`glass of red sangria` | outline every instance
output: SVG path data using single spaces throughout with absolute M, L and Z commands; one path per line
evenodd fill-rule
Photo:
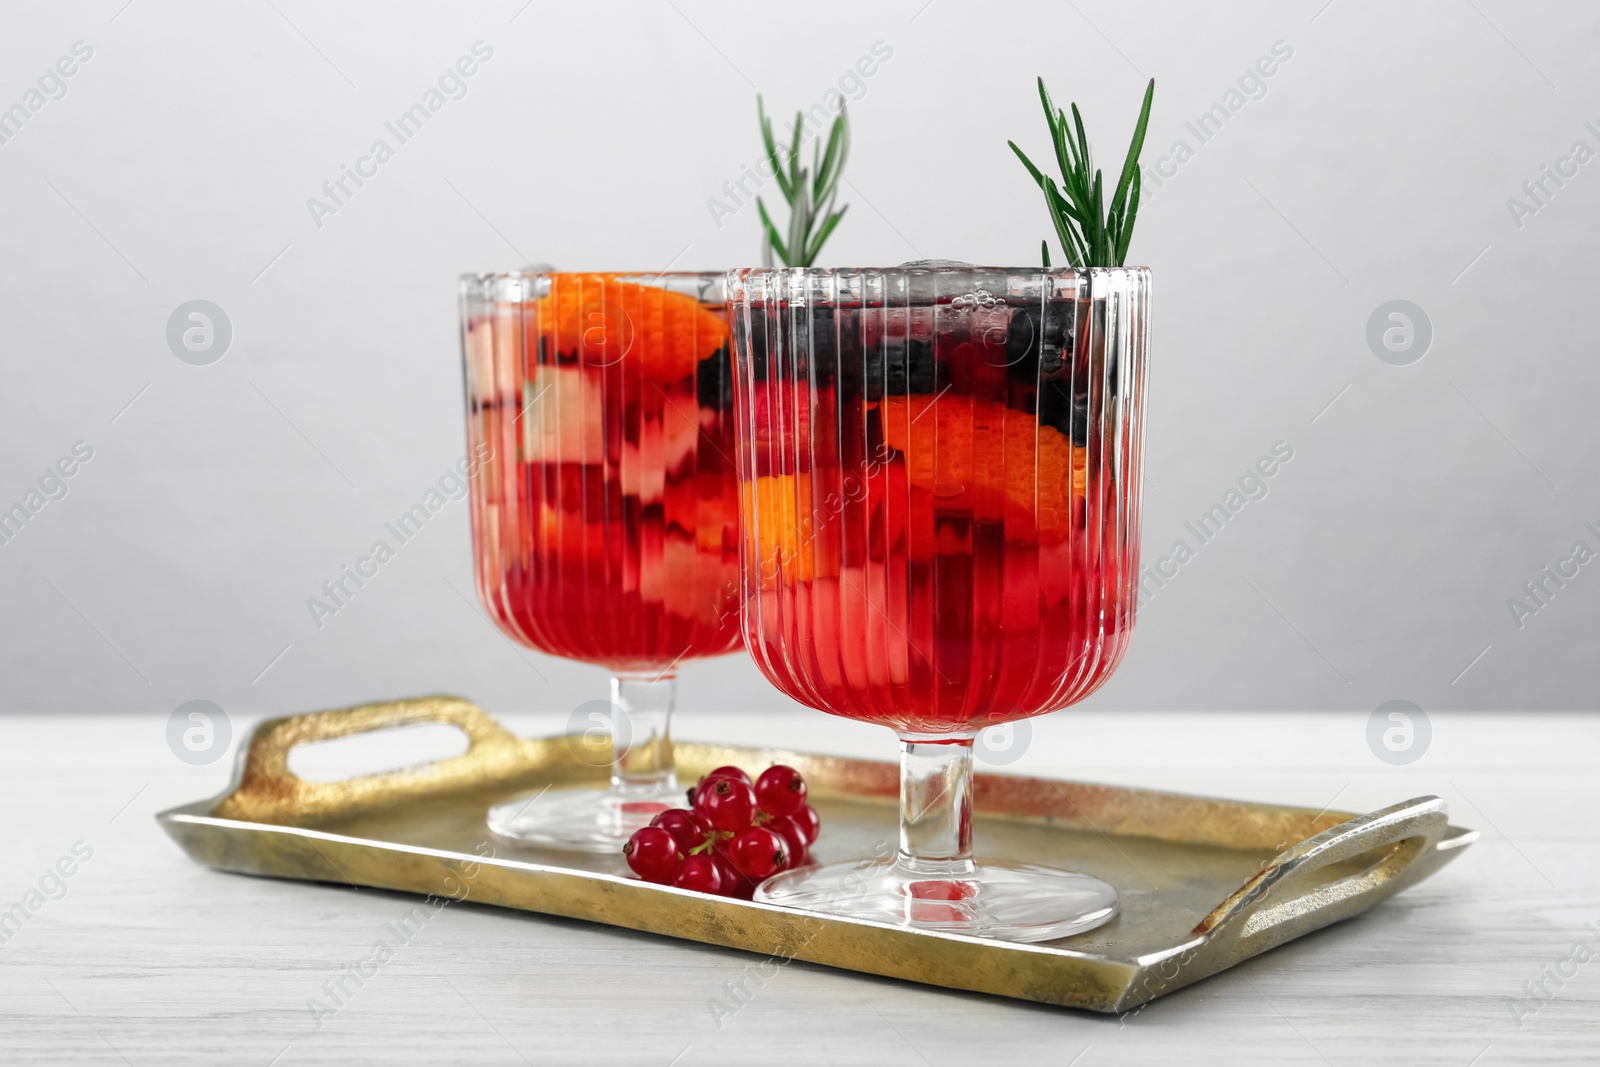
M 743 532 L 741 617 L 747 646 L 763 673 L 784 693 L 820 711 L 891 727 L 902 743 L 899 844 L 891 856 L 786 871 L 761 884 L 756 900 L 943 931 L 1022 941 L 1056 939 L 1109 922 L 1119 911 L 1116 890 L 1099 878 L 1024 862 L 974 858 L 972 850 L 973 739 L 982 728 L 1055 711 L 1084 698 L 1107 680 L 1125 652 L 1135 619 L 1149 272 L 1141 268 L 1014 270 L 934 262 L 883 270 L 749 269 L 729 273 Z
M 489 826 L 503 836 L 551 847 L 618 854 L 631 833 L 683 799 L 674 774 L 669 725 L 677 667 L 687 660 L 737 649 L 738 499 L 724 274 L 588 274 L 529 271 L 463 277 L 462 326 L 469 445 L 480 464 L 470 495 L 477 591 L 493 622 L 513 640 L 541 651 L 611 669 L 611 697 L 574 712 L 580 758 L 613 766 L 609 789 L 566 789 L 509 801 L 489 810 Z

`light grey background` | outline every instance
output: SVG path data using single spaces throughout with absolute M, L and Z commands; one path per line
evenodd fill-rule
M 567 709 L 599 693 L 602 672 L 513 647 L 473 604 L 467 506 L 454 502 L 320 630 L 305 605 L 464 453 L 455 275 L 543 260 L 565 268 L 728 268 L 759 256 L 754 208 L 715 223 L 706 202 L 758 155 L 755 89 L 779 115 L 817 103 L 879 40 L 893 50 L 853 99 L 847 218 L 824 253 L 828 264 L 882 264 L 923 257 L 1031 265 L 1048 221 L 1006 138 L 1045 151 L 1032 76 L 1081 104 L 1106 167 L 1121 157 L 1145 76 L 1159 79 L 1145 162 L 1153 163 L 1277 41 L 1293 49 L 1265 87 L 1148 198 L 1130 256 L 1156 270 L 1145 545 L 1152 561 L 1278 440 L 1295 458 L 1146 605 L 1129 658 L 1091 705 L 1102 709 L 1371 708 L 1397 698 L 1432 709 L 1593 708 L 1600 688 L 1600 563 L 1585 567 L 1519 630 L 1506 602 L 1600 522 L 1594 317 L 1600 161 L 1589 162 L 1519 227 L 1506 202 L 1580 139 L 1600 148 L 1600 8 L 1592 4 L 1435 3 L 965 4 L 952 0 L 759 6 L 700 3 L 228 4 L 107 0 L 7 8 L 0 26 L 0 108 L 12 105 L 78 40 L 94 55 L 0 152 L 0 442 L 0 509 L 12 505 L 79 439 L 95 456 L 0 554 L 0 711 L 168 711 L 197 697 L 248 716 L 430 691 L 459 691 L 496 712 Z M 478 40 L 493 56 L 336 214 L 314 222 L 306 200 L 358 158 Z M 790 708 L 741 655 L 685 668 L 682 714 Z M 180 362 L 166 345 L 168 316 L 192 299 L 215 301 L 230 316 L 232 347 L 209 367 Z M 1435 333 L 1421 362 L 1392 367 L 1367 348 L 1368 315 L 1392 298 L 1421 305 Z

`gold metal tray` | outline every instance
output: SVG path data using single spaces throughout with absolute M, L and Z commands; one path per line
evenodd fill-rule
M 607 771 L 586 761 L 577 738 L 518 739 L 466 700 L 434 697 L 291 716 L 260 724 L 240 758 L 234 786 L 224 796 L 168 810 L 157 819 L 196 861 L 227 871 L 407 891 L 574 918 L 929 984 L 1104 1012 L 1125 1011 L 1311 931 L 1353 916 L 1435 872 L 1478 836 L 1449 824 L 1443 800 L 1423 796 L 1364 816 L 1025 777 L 977 775 L 975 835 L 982 853 L 1070 867 L 1107 880 L 1121 893 L 1122 914 L 1104 927 L 1059 941 L 1021 945 L 824 916 L 646 884 L 628 876 L 619 860 L 540 850 L 496 838 L 484 824 L 489 805 L 519 792 L 602 781 Z M 757 770 L 779 761 L 803 772 L 825 827 L 813 855 L 824 862 L 872 854 L 897 840 L 897 768 L 892 764 L 790 752 L 679 742 L 676 761 L 686 782 L 723 763 Z M 299 744 L 421 722 L 452 724 L 471 742 L 463 755 L 415 768 L 337 782 L 302 781 L 288 770 L 287 753 Z

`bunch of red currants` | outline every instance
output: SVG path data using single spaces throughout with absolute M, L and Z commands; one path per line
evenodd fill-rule
M 821 828 L 818 814 L 806 801 L 807 787 L 800 773 L 789 766 L 773 765 L 752 782 L 747 773 L 733 766 L 722 766 L 707 774 L 689 793 L 691 809 L 670 809 L 657 815 L 650 825 L 635 832 L 622 850 L 631 869 L 645 881 L 724 896 L 750 900 L 758 883 L 776 873 L 802 865 Z

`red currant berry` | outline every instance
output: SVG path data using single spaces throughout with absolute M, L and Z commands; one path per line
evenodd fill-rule
M 622 849 L 631 869 L 644 880 L 664 884 L 670 882 L 677 869 L 680 857 L 677 843 L 670 832 L 664 828 L 651 826 L 636 830 Z
M 755 792 L 760 809 L 775 817 L 790 816 L 806 802 L 807 787 L 799 772 L 788 766 L 774 765 L 761 774 L 755 783 Z
M 690 806 L 698 810 L 702 808 L 704 795 L 718 780 L 727 779 L 744 782 L 749 785 L 752 781 L 742 770 L 731 766 L 723 766 L 715 769 L 700 779 L 696 786 L 690 793 L 691 798 Z
M 710 826 L 704 817 L 694 812 L 681 809 L 668 809 L 655 816 L 650 826 L 660 827 L 667 830 L 674 838 L 680 851 L 686 855 L 705 841 Z
M 774 819 L 765 826 L 783 839 L 788 848 L 790 858 L 789 867 L 800 867 L 808 861 L 808 846 L 804 832 L 793 816 Z
M 747 827 L 736 834 L 730 843 L 729 858 L 741 873 L 754 880 L 761 880 L 774 874 L 788 866 L 790 857 L 787 846 L 780 835 L 765 827 Z
M 711 894 L 722 894 L 725 880 L 720 866 L 715 858 L 709 855 L 694 855 L 686 858 L 679 867 L 672 883 L 675 887 Z
M 818 814 L 813 807 L 808 804 L 804 804 L 790 816 L 805 836 L 807 845 L 814 844 L 820 832 L 821 822 Z
M 713 780 L 703 794 L 700 810 L 715 830 L 735 831 L 750 827 L 756 811 L 755 791 L 747 782 L 724 778 Z
M 721 895 L 748 900 L 752 898 L 756 883 L 741 873 L 725 855 L 718 855 L 715 860 L 722 876 Z

